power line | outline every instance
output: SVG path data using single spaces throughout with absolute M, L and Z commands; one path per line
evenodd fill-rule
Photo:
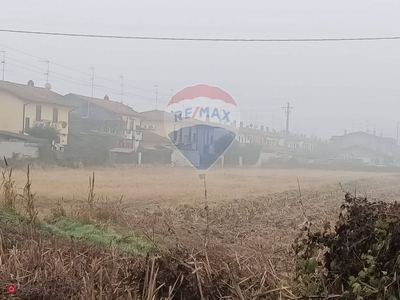
M 4 29 L 0 29 L 0 32 L 24 34 L 59 36 L 79 37 L 90 38 L 124 39 L 143 40 L 173 41 L 190 41 L 213 42 L 330 42 L 353 41 L 367 41 L 390 40 L 400 40 L 400 36 L 372 37 L 337 38 L 299 38 L 277 39 L 266 39 L 258 38 L 254 39 L 238 38 L 200 38 L 178 37 L 166 37 L 144 36 L 135 36 L 113 35 L 90 34 L 68 33 L 52 32 L 36 31 L 18 30 Z
M 0 44 L 0 46 L 7 48 L 14 51 L 31 57 L 39 60 L 39 61 L 44 59 L 42 58 L 37 56 L 17 49 L 8 46 L 3 44 Z M 87 76 L 92 76 L 92 74 L 90 73 L 75 69 L 52 61 L 52 64 L 63 68 L 83 74 Z M 151 93 L 154 93 L 154 90 L 144 88 L 131 85 L 124 83 L 124 86 L 139 90 L 144 91 Z M 103 77 L 97 76 L 96 75 L 96 79 L 104 80 L 110 82 L 118 84 L 120 84 L 120 82 L 115 80 Z M 168 94 L 159 92 L 159 95 L 162 95 L 170 97 L 170 95 Z M 35 66 L 35 68 L 39 68 L 37 67 Z
M 56 72 L 52 71 L 50 74 L 49 69 L 42 68 L 13 58 L 8 58 L 9 60 L 34 68 L 39 70 L 43 72 L 41 72 L 24 67 L 14 64 L 10 63 L 9 65 L 23 69 L 32 72 L 39 74 L 44 74 L 51 78 L 59 79 L 59 80 L 71 83 L 82 86 L 91 86 L 91 84 L 97 89 L 119 95 L 126 96 L 130 98 L 148 102 L 154 103 L 154 98 L 135 94 L 133 93 L 127 93 L 124 88 L 126 86 L 131 87 L 142 90 L 148 91 L 154 94 L 154 90 L 150 90 L 128 85 L 123 81 L 122 82 L 96 76 L 96 79 L 100 78 L 111 82 L 118 83 L 122 87 L 122 91 L 100 85 L 94 85 L 94 82 L 91 83 L 80 79 L 75 77 L 68 76 L 61 73 Z M 243 107 L 249 107 L 241 110 L 243 113 L 251 111 L 260 111 L 250 107 L 271 107 L 276 108 L 272 105 L 243 105 Z M 174 94 L 174 90 L 170 88 L 171 94 L 165 94 L 158 91 L 158 85 L 156 91 L 156 103 L 166 103 L 169 101 L 163 101 L 159 99 L 158 95 L 164 95 L 170 98 Z M 42 61 L 43 59 L 39 57 L 23 51 L 18 50 L 8 46 L 0 44 L 0 45 L 12 50 Z M 60 66 L 86 75 L 90 75 L 92 80 L 94 76 L 90 73 L 78 70 L 53 62 L 50 62 L 54 65 Z M 55 74 L 66 78 L 61 78 L 53 75 Z M 44 60 L 44 62 L 49 62 L 48 60 Z
M 49 73 L 49 77 L 63 81 L 82 86 L 90 87 L 91 83 L 87 82 L 68 76 L 54 72 Z M 47 70 L 30 64 L 24 63 L 14 59 L 8 58 L 9 59 L 28 66 L 38 69 L 39 70 L 35 70 L 28 68 L 12 63 L 8 63 L 8 65 L 19 68 L 24 70 L 43 75 L 43 72 L 39 72 Z M 130 93 L 126 93 L 124 90 L 124 96 L 129 98 L 147 102 L 154 103 L 154 98 L 139 95 Z M 121 95 L 121 91 L 116 89 L 99 85 L 93 85 L 97 88 L 95 89 L 106 92 L 111 92 L 112 94 Z M 242 109 L 241 112 L 244 113 L 256 112 L 260 112 L 259 109 Z M 157 102 L 165 104 L 169 102 L 158 99 L 157 98 Z M 260 107 L 265 107 L 264 105 L 260 105 Z M 56 77 L 54 74 L 60 75 Z M 66 79 L 66 78 L 69 78 L 73 80 Z M 63 79 L 62 77 L 67 77 Z
M 71 83 L 82 86 L 86 86 L 87 87 L 91 85 L 90 83 L 81 81 L 82 82 L 75 82 L 80 80 L 76 79 L 73 79 L 77 81 L 66 80 L 68 79 L 58 77 L 53 75 L 56 72 L 52 72 L 49 76 L 49 77 L 61 80 L 62 81 Z M 154 103 L 154 99 L 152 98 L 148 98 L 143 96 L 131 94 L 129 93 L 124 93 L 124 95 L 130 98 L 142 101 L 150 102 Z M 23 69 L 24 70 L 39 74 L 43 74 L 42 72 L 30 69 L 16 64 L 10 63 L 8 63 L 8 65 Z M 96 89 L 101 90 L 106 92 L 110 92 L 116 94 L 120 94 L 120 91 L 111 88 L 103 87 L 96 86 Z M 39 68 L 41 67 L 35 67 L 37 68 L 41 70 L 45 70 L 41 68 Z M 160 102 L 167 103 L 167 101 L 158 101 Z M 34 67 L 36 66 L 31 65 L 30 66 Z M 66 75 L 62 75 L 60 76 L 64 76 Z
M 21 64 L 26 65 L 31 67 L 36 68 L 43 71 L 46 71 L 46 69 L 40 67 L 27 63 L 12 58 L 8 58 L 8 59 Z M 57 75 L 65 77 L 70 79 L 75 80 L 82 82 L 83 81 L 74 77 L 69 76 L 56 72 L 52 71 L 51 74 L 57 74 Z M 90 85 L 90 83 L 85 83 L 88 85 Z M 48 75 L 51 77 L 53 77 L 50 74 Z M 54 64 L 53 62 L 52 64 Z

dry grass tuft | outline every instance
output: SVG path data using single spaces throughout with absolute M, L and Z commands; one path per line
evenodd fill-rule
M 3 190 L 4 200 L 4 207 L 9 210 L 14 211 L 16 210 L 16 205 L 17 193 L 15 183 L 16 182 L 12 179 L 13 169 L 8 167 L 8 163 L 6 158 L 4 156 L 5 168 L 3 172 L 2 170 L 2 174 L 3 180 L 0 186 Z
M 134 257 L 114 251 L 106 251 L 77 242 L 58 239 L 50 240 L 39 234 L 34 237 L 30 235 L 28 227 L 5 227 L 0 235 L 1 241 L 0 285 L 15 284 L 17 289 L 14 299 L 49 299 L 53 300 L 64 299 L 135 299 L 139 300 L 162 299 L 222 299 L 264 299 L 267 294 L 269 299 L 278 298 L 279 293 L 291 299 L 290 290 L 282 286 L 273 268 L 265 269 L 253 267 L 261 265 L 249 259 L 239 259 L 235 261 L 229 261 L 224 257 L 203 251 L 195 253 L 186 249 L 176 249 L 162 256 L 151 255 L 146 258 Z M 6 296 L 5 290 L 0 290 L 0 296 Z
M 27 174 L 27 180 L 23 190 L 23 194 L 19 196 L 22 198 L 22 205 L 24 209 L 27 220 L 32 226 L 33 229 L 36 222 L 38 213 L 38 212 L 36 208 L 35 207 L 35 195 L 32 191 L 31 189 L 30 172 L 30 168 L 28 164 L 26 176 Z

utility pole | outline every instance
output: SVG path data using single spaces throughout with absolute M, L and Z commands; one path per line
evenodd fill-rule
M 156 102 L 156 111 L 158 108 L 158 85 L 154 85 L 154 86 L 156 89 L 156 100 L 155 98 Z
M 3 64 L 2 75 L 2 81 L 4 81 L 5 69 L 5 52 L 6 54 L 5 50 L 0 51 L 3 52 L 3 59 L 1 63 Z
M 397 140 L 397 146 L 399 146 L 399 126 L 400 122 L 397 122 L 397 137 L 396 142 Z
M 286 131 L 285 148 L 286 159 L 288 156 L 288 152 L 289 134 L 289 120 L 291 111 L 293 108 L 294 107 L 290 107 L 290 103 L 288 102 L 286 107 L 283 107 L 284 111 L 285 109 L 286 119 Z
M 124 77 L 122 76 L 120 76 L 121 80 L 121 102 L 123 105 L 124 90 Z
M 94 86 L 94 68 L 92 67 L 89 68 L 92 70 L 92 74 L 91 81 L 92 79 L 91 90 L 91 98 L 93 98 Z
M 171 101 L 173 99 L 174 93 L 174 89 L 170 89 L 171 93 L 172 97 L 171 95 Z M 173 101 L 171 107 L 171 112 L 174 113 L 173 107 L 174 103 Z

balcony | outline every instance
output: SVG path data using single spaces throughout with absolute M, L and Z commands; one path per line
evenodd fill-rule
M 41 121 L 35 121 L 33 122 L 33 126 L 49 126 L 54 128 L 58 131 L 62 130 L 67 128 L 68 124 L 67 122 L 63 122 L 63 121 L 56 123 L 51 122 L 53 121 L 43 120 Z
M 124 123 L 119 120 L 102 120 L 86 119 L 82 119 L 82 123 L 81 132 L 90 133 L 88 132 L 95 133 L 102 135 L 112 136 L 120 138 L 124 138 L 125 136 L 125 131 L 121 129 L 124 128 L 123 124 Z

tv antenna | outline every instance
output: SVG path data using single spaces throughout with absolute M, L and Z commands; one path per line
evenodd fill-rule
M 158 108 L 158 85 L 154 85 L 154 86 L 156 89 L 156 99 L 155 97 L 156 105 L 156 111 Z
M 0 52 L 3 52 L 3 60 L 1 62 L 3 66 L 2 71 L 2 81 L 4 81 L 5 69 L 5 52 L 6 54 L 5 50 L 1 50 Z
M 92 70 L 92 74 L 91 81 L 92 79 L 91 90 L 91 98 L 93 98 L 94 86 L 94 68 L 92 67 L 89 68 Z
M 47 69 L 46 73 L 43 74 L 46 75 L 46 83 L 48 83 L 49 75 L 49 69 L 50 61 L 48 60 L 42 60 L 39 62 L 42 62 L 46 63 L 47 67 Z
M 121 80 L 121 102 L 123 105 L 124 90 L 124 78 L 123 76 L 119 76 L 119 77 Z

